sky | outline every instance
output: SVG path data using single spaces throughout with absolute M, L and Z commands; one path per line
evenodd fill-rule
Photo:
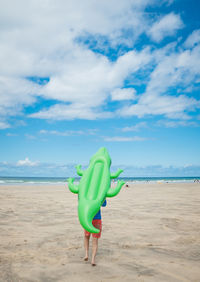
M 80 163 L 86 168 L 92 155 L 101 147 L 107 147 L 112 160 L 111 170 L 124 169 L 123 176 L 200 176 L 200 59 L 200 2 L 196 0 L 125 0 L 121 1 L 109 0 L 87 0 L 83 1 L 77 0 L 32 0 L 6 1 L 0 0 L 0 176 L 76 176 L 75 165 Z

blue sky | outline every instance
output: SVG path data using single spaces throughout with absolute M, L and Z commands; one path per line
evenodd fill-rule
M 22 0 L 15 3 L 11 1 L 1 1 L 0 17 L 1 21 L 0 38 L 0 176 L 64 176 L 75 175 L 74 165 L 78 163 L 87 165 L 91 156 L 102 146 L 107 147 L 112 159 L 112 169 L 124 167 L 124 176 L 200 176 L 200 151 L 199 147 L 200 131 L 200 31 L 199 1 L 174 0 L 128 0 L 118 1 L 110 0 L 94 1 L 90 0 L 56 1 L 28 1 Z

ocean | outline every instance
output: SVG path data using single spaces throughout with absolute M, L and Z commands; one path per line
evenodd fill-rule
M 0 185 L 9 185 L 20 184 L 24 185 L 33 184 L 62 184 L 67 183 L 67 178 L 69 177 L 0 177 Z M 174 183 L 172 182 L 179 183 L 185 183 L 200 182 L 200 177 L 120 177 L 117 179 L 121 179 L 128 183 Z M 80 178 L 76 177 L 74 183 L 75 183 L 79 182 Z M 115 183 L 118 180 L 114 180 Z

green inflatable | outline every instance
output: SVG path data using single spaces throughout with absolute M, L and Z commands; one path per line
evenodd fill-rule
M 99 229 L 97 229 L 92 225 L 92 221 L 94 217 L 101 207 L 106 197 L 112 197 L 117 195 L 120 191 L 125 182 L 118 180 L 117 186 L 115 188 L 111 188 L 110 185 L 111 179 L 117 178 L 123 170 L 119 169 L 116 173 L 110 174 L 111 159 L 106 148 L 103 147 L 98 150 L 98 152 L 91 158 L 89 166 L 85 171 L 82 170 L 80 165 L 76 166 L 77 174 L 82 177 L 78 186 L 73 184 L 75 178 L 68 178 L 68 186 L 71 192 L 78 193 L 78 212 L 79 220 L 84 229 L 91 233 L 99 233 Z

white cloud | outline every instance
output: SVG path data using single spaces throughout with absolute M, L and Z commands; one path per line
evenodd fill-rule
M 169 118 L 175 118 L 188 119 L 189 117 L 183 112 L 186 110 L 192 110 L 196 107 L 199 106 L 199 102 L 192 98 L 189 98 L 183 95 L 178 97 L 170 96 L 166 95 L 162 96 L 154 96 L 149 95 L 142 97 L 138 104 L 135 104 L 131 106 L 127 106 L 125 107 L 121 110 L 118 112 L 123 116 L 133 116 L 142 117 L 146 115 L 164 115 L 168 117 Z
M 97 129 L 88 129 L 86 130 L 75 130 L 77 131 L 71 130 L 64 131 L 50 130 L 51 131 L 47 130 L 40 130 L 39 134 L 51 135 L 64 136 L 68 136 L 85 135 L 95 135 L 97 131 Z
M 135 94 L 136 92 L 134 88 L 122 88 L 124 89 L 116 88 L 118 89 L 114 89 L 111 93 L 112 100 L 115 101 L 131 100 L 135 99 Z
M 93 108 L 104 104 L 110 92 L 114 89 L 123 86 L 123 81 L 133 68 L 142 67 L 144 54 L 130 52 L 116 64 L 109 62 L 106 57 L 95 54 L 75 40 L 85 34 L 93 36 L 99 35 L 107 38 L 110 45 L 123 44 L 131 44 L 145 29 L 148 19 L 143 12 L 148 5 L 152 4 L 153 0 L 142 0 L 138 1 L 128 0 L 122 1 L 116 5 L 114 0 L 109 1 L 103 0 L 98 3 L 90 0 L 81 3 L 77 0 L 65 1 L 38 1 L 32 0 L 28 1 L 23 0 L 18 3 L 9 0 L 1 4 L 0 16 L 1 20 L 0 63 L 1 67 L 0 73 L 1 81 L 0 111 L 1 119 L 21 114 L 25 106 L 30 105 L 37 100 L 37 96 L 41 96 L 47 99 L 53 99 L 74 104 L 67 108 L 58 106 L 41 111 L 35 117 L 54 119 L 58 112 L 61 119 L 86 118 L 93 119 L 104 116 L 101 111 Z M 26 77 L 50 77 L 50 81 L 47 85 L 42 87 L 26 79 Z M 122 34 L 127 30 L 134 30 L 127 40 L 127 34 Z M 136 54 L 141 58 L 137 62 Z M 86 104 L 87 106 L 85 113 L 83 109 Z
M 30 159 L 26 157 L 25 160 L 20 160 L 17 162 L 17 166 L 29 166 L 27 167 L 37 166 L 38 164 L 38 162 L 33 162 L 29 160 Z
M 122 86 L 125 78 L 131 73 L 140 70 L 151 61 L 150 49 L 146 48 L 140 52 L 130 51 L 119 57 L 115 63 L 111 63 L 106 57 L 96 54 L 88 50 L 81 52 L 81 50 L 77 51 L 76 56 L 74 55 L 73 60 L 69 59 L 68 64 L 60 76 L 53 76 L 48 84 L 41 89 L 41 95 L 47 99 L 55 99 L 64 102 L 70 102 L 71 104 L 67 105 L 63 104 L 59 104 L 52 106 L 48 109 L 44 109 L 37 113 L 31 114 L 30 117 L 36 118 L 60 120 L 68 120 L 78 118 L 92 120 L 99 118 L 108 118 L 113 116 L 113 114 L 109 112 L 104 112 L 101 107 L 105 102 L 111 92 L 118 87 Z M 130 95 L 130 89 L 128 90 L 123 90 L 126 97 Z M 131 96 L 133 97 L 134 88 L 133 88 Z M 84 52 L 84 60 L 82 57 Z
M 154 51 L 150 48 L 144 48 L 137 52 L 134 48 L 134 43 L 140 35 L 148 30 L 151 20 L 145 12 L 147 6 L 156 4 L 155 0 L 124 0 L 116 4 L 115 0 L 95 2 L 91 0 L 82 1 L 76 0 L 46 1 L 32 0 L 28 1 L 22 0 L 18 3 L 8 0 L 1 5 L 0 15 L 1 21 L 0 40 L 0 125 L 1 129 L 9 127 L 9 117 L 23 114 L 24 108 L 37 102 L 38 97 L 47 100 L 54 100 L 55 104 L 47 108 L 43 108 L 39 111 L 33 113 L 28 117 L 52 120 L 95 119 L 113 117 L 117 114 L 104 110 L 110 97 L 115 101 L 137 100 L 136 104 L 118 111 L 121 116 L 131 115 L 142 116 L 146 114 L 164 114 L 168 116 L 178 116 L 183 118 L 188 116 L 184 112 L 195 108 L 197 101 L 186 96 L 175 97 L 170 104 L 170 98 L 166 94 L 169 85 L 174 87 L 179 83 L 188 86 L 193 80 L 199 69 L 199 44 L 191 50 L 186 50 L 177 54 L 169 47 Z M 93 52 L 78 39 L 85 36 L 96 38 L 98 46 L 98 38 L 106 38 L 108 45 L 114 48 L 118 45 L 126 45 L 132 50 L 116 56 L 116 61 L 111 61 L 104 55 Z M 183 24 L 178 14 L 170 13 L 154 23 L 149 33 L 153 40 L 158 41 L 162 40 L 164 36 L 173 35 Z M 145 75 L 146 71 L 148 84 L 145 93 L 136 99 L 134 89 L 125 90 L 125 81 L 132 76 L 134 81 L 137 71 Z M 50 81 L 45 85 L 38 85 L 26 77 L 50 77 Z M 197 44 L 197 31 L 185 45 Z M 181 103 L 180 107 L 171 105 L 171 103 Z M 172 2 L 164 0 L 160 3 Z M 106 45 L 101 47 L 106 49 Z M 188 107 L 185 103 L 189 103 Z
M 11 133 L 7 133 L 6 136 L 12 137 L 19 136 L 17 134 Z
M 124 175 L 128 176 L 141 177 L 162 177 L 164 180 L 163 176 L 168 177 L 199 177 L 200 171 L 200 166 L 198 165 L 175 166 L 173 165 L 168 166 L 158 165 L 153 165 L 137 166 L 133 166 L 123 165 Z
M 175 34 L 177 30 L 183 27 L 183 23 L 179 15 L 177 15 L 172 12 L 166 15 L 153 24 L 148 33 L 153 40 L 157 42 L 160 42 L 163 38 L 167 36 L 171 36 Z
M 193 31 L 192 34 L 189 35 L 184 44 L 186 48 L 188 48 L 192 47 L 196 44 L 200 43 L 200 29 Z
M 94 120 L 98 118 L 109 118 L 113 116 L 113 114 L 109 112 L 101 112 L 98 110 L 93 109 L 88 107 L 84 107 L 84 105 L 78 104 L 73 104 L 68 106 L 68 105 L 59 104 L 53 106 L 46 110 L 43 110 L 37 113 L 31 114 L 30 117 L 35 118 L 54 120 L 68 120 L 79 119 Z
M 132 126 L 126 127 L 121 130 L 124 132 L 126 132 L 137 131 L 142 128 L 146 128 L 147 127 L 147 123 L 145 122 L 138 122 L 138 123 Z
M 131 142 L 140 141 L 144 141 L 148 139 L 145 138 L 136 136 L 132 137 L 114 136 L 116 137 L 104 137 L 104 141 L 109 142 Z
M 72 175 L 76 177 L 76 172 L 75 165 L 77 164 L 65 164 L 47 163 L 43 163 L 37 162 L 37 165 L 19 165 L 12 163 L 4 162 L 0 162 L 0 169 L 1 173 L 5 176 L 18 176 L 23 177 L 23 176 L 27 177 L 27 175 L 31 177 L 31 176 L 38 177 L 38 176 L 43 177 L 52 177 L 52 175 L 55 177 L 63 177 L 67 178 L 68 176 L 72 176 Z
M 175 1 L 173 0 L 167 0 L 163 1 L 166 2 L 167 6 L 169 6 Z
M 0 117 L 13 116 L 20 113 L 23 108 L 25 105 L 29 105 L 35 102 L 36 101 L 35 94 L 39 89 L 40 87 L 32 82 L 27 80 L 23 78 L 19 78 L 6 76 L 0 76 Z
M 200 126 L 197 122 L 193 121 L 177 120 L 172 121 L 166 120 L 161 120 L 156 123 L 160 126 L 164 126 L 168 128 L 186 127 L 198 127 Z
M 174 52 L 173 48 L 169 53 L 169 49 L 164 52 L 154 53 L 156 61 L 159 57 L 158 63 L 150 75 L 150 79 L 147 84 L 145 92 L 141 95 L 140 95 L 137 103 L 123 107 L 122 109 L 118 111 L 118 114 L 124 116 L 133 116 L 142 117 L 146 115 L 164 115 L 169 118 L 176 119 L 189 119 L 190 117 L 188 113 L 194 111 L 200 107 L 200 101 L 192 97 L 186 96 L 183 89 L 187 89 L 191 84 L 198 82 L 200 75 L 200 66 L 199 62 L 200 54 L 200 44 L 189 50 L 180 49 L 179 52 Z M 179 89 L 178 93 L 175 89 Z
M 25 136 L 27 139 L 31 140 L 35 140 L 36 138 L 36 136 L 26 133 Z
M 27 176 L 27 175 L 36 177 L 41 176 L 52 177 L 53 174 L 55 178 L 56 177 L 77 177 L 76 173 L 75 164 L 65 164 L 45 163 L 41 163 L 37 166 L 16 166 L 15 164 L 4 162 L 0 162 L 0 169 L 1 173 L 5 176 Z M 165 177 L 176 176 L 174 177 L 181 176 L 187 176 L 192 177 L 200 175 L 200 166 L 196 165 L 173 166 L 151 165 L 137 166 L 122 164 L 112 166 L 112 170 L 115 171 L 120 167 L 124 170 L 123 177 L 127 176 L 132 177 L 142 176 L 145 177 L 161 176 L 165 175 Z
M 10 126 L 7 122 L 1 121 L 0 122 L 0 129 L 5 129 L 10 127 Z

